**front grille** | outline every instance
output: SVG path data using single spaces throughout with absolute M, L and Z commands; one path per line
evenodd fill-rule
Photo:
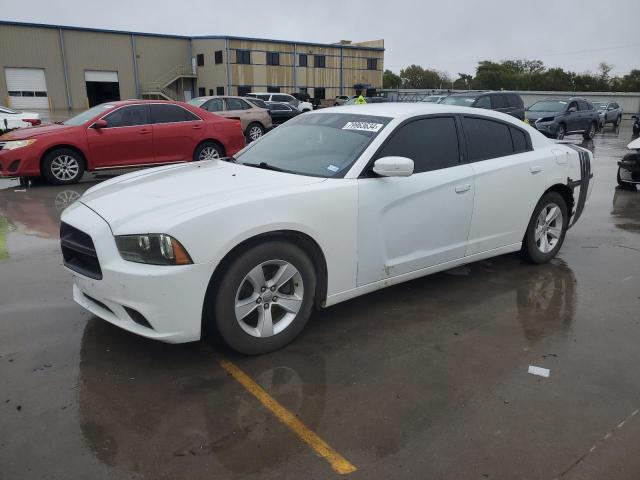
M 100 265 L 92 239 L 89 235 L 63 222 L 60 229 L 61 247 L 65 266 L 85 276 L 98 280 L 102 279 L 102 273 Z

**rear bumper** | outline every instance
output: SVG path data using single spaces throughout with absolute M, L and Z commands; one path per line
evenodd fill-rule
M 73 295 L 74 301 L 95 315 L 125 330 L 145 337 L 170 343 L 180 343 L 199 340 L 201 336 L 201 323 L 204 300 L 209 281 L 213 272 L 213 264 L 198 264 L 183 266 L 157 266 L 140 264 L 123 260 L 118 252 L 113 235 L 108 224 L 92 210 L 80 203 L 76 203 L 63 213 L 62 221 L 88 234 L 93 240 L 102 272 L 102 280 L 93 279 L 67 268 L 73 276 Z

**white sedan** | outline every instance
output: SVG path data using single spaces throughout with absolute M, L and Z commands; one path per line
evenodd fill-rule
M 490 257 L 520 251 L 531 263 L 546 263 L 558 253 L 568 228 L 580 218 L 592 186 L 591 153 L 577 146 L 557 144 L 511 116 L 491 111 L 425 103 L 421 104 L 383 104 L 329 108 L 296 117 L 245 148 L 233 158 L 163 167 L 120 176 L 91 188 L 62 215 L 61 242 L 65 265 L 74 276 L 73 299 L 96 315 L 131 332 L 167 342 L 191 342 L 209 334 L 219 336 L 235 350 L 248 354 L 268 352 L 286 345 L 300 333 L 315 308 L 326 307 L 401 282 Z
M 30 112 L 20 112 L 4 106 L 0 105 L 0 132 L 12 130 L 18 128 L 38 125 L 42 124 L 38 113 Z

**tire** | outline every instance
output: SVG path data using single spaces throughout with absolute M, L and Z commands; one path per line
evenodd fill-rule
M 621 116 L 618 116 L 615 121 L 614 124 L 614 125 L 616 128 L 619 127 L 622 121 L 622 120 Z
M 288 344 L 303 330 L 313 310 L 316 285 L 316 274 L 312 261 L 300 248 L 287 242 L 275 240 L 260 244 L 244 252 L 233 260 L 223 275 L 218 288 L 213 297 L 213 321 L 218 335 L 229 347 L 243 354 L 252 355 L 270 352 L 281 348 Z M 281 284 L 270 285 L 282 270 L 290 279 Z M 273 319 L 270 330 L 268 319 Z M 290 278 L 289 273 L 296 271 Z M 284 309 L 286 304 L 289 310 Z
M 85 168 L 85 161 L 82 155 L 74 150 L 66 148 L 60 148 L 52 151 L 45 155 L 42 162 L 41 172 L 48 183 L 55 185 L 66 185 L 78 183 L 84 174 Z
M 559 140 L 563 140 L 566 134 L 566 128 L 564 124 L 560 124 L 558 127 L 555 138 Z
M 215 142 L 211 141 L 205 141 L 198 145 L 194 151 L 193 156 L 193 161 L 201 161 L 212 160 L 224 157 L 223 151 L 219 144 Z
M 593 139 L 595 135 L 597 128 L 596 122 L 591 122 L 588 129 L 583 134 L 583 138 L 586 140 Z
M 533 212 L 524 237 L 521 251 L 525 259 L 530 263 L 539 264 L 547 263 L 556 256 L 562 245 L 566 234 L 569 219 L 566 202 L 562 196 L 556 192 L 548 192 L 540 199 Z M 536 240 L 536 231 L 539 230 L 543 210 L 547 215 L 552 213 L 553 208 L 557 208 L 562 218 L 560 220 L 557 215 L 550 223 L 541 225 L 546 225 L 542 230 L 543 234 Z
M 264 135 L 265 131 L 264 127 L 258 122 L 254 122 L 249 124 L 246 130 L 245 135 L 248 142 L 254 141 L 258 139 Z

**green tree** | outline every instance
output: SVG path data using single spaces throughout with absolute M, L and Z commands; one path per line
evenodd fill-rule
M 395 89 L 401 87 L 401 80 L 400 76 L 387 69 L 383 74 L 383 89 Z
M 423 67 L 414 64 L 400 71 L 400 76 L 403 88 L 420 89 L 430 89 L 450 87 L 451 81 L 447 74 L 435 70 L 425 69 Z

